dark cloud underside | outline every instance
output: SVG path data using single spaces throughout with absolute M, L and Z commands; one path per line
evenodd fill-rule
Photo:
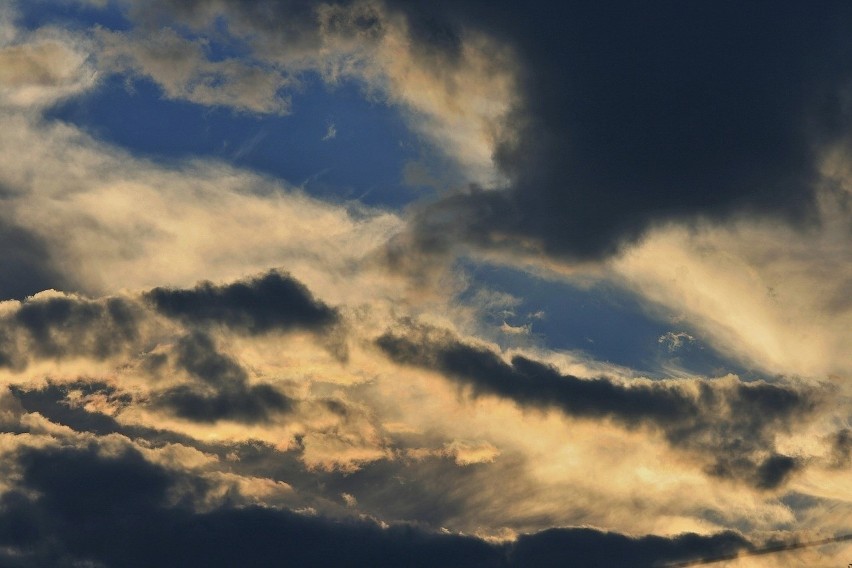
M 202 324 L 218 324 L 255 334 L 276 330 L 286 331 L 295 329 L 318 330 L 337 322 L 339 317 L 337 311 L 316 299 L 304 285 L 288 275 L 273 271 L 259 277 L 220 286 L 207 282 L 202 283 L 191 289 L 156 288 L 147 293 L 146 297 L 158 311 L 166 315 L 189 323 Z
M 90 357 L 100 360 L 126 352 L 132 352 L 140 338 L 140 326 L 149 315 L 135 299 L 124 297 L 112 297 L 96 300 L 75 296 L 57 296 L 27 298 L 19 308 L 0 318 L 0 366 L 22 371 L 32 360 Z M 239 333 L 258 334 L 274 330 L 283 331 L 305 330 L 315 332 L 328 331 L 341 320 L 338 311 L 317 300 L 303 284 L 288 276 L 272 271 L 262 276 L 221 286 L 205 282 L 192 289 L 156 288 L 142 295 L 155 310 L 194 328 L 217 324 Z M 190 342 L 189 338 L 181 343 L 180 363 L 191 374 L 215 382 L 219 374 L 228 372 L 220 356 L 217 360 L 208 345 L 206 358 L 188 351 Z M 346 346 L 339 344 L 341 339 L 328 334 L 329 346 L 344 354 Z M 203 347 L 198 339 L 204 335 L 199 333 L 194 336 L 197 350 Z M 232 377 L 244 383 L 245 377 Z M 231 374 L 242 372 L 231 368 Z
M 146 461 L 140 453 L 131 448 L 105 454 L 93 445 L 82 448 L 22 449 L 19 455 L 22 488 L 36 492 L 31 497 L 16 489 L 0 495 L 0 545 L 5 546 L 0 559 L 18 566 L 72 566 L 86 561 L 111 566 L 276 566 L 282 564 L 304 566 L 420 566 L 449 567 L 554 566 L 580 562 L 585 566 L 605 566 L 614 561 L 649 567 L 663 561 L 696 559 L 711 553 L 724 554 L 749 548 L 748 542 L 731 532 L 712 536 L 684 535 L 670 539 L 658 537 L 633 538 L 587 529 L 555 529 L 521 538 L 517 544 L 494 545 L 475 538 L 428 532 L 412 526 L 398 525 L 386 529 L 368 521 L 338 521 L 267 508 L 225 506 L 198 513 L 190 505 L 210 488 L 204 482 Z
M 269 384 L 250 385 L 248 374 L 236 360 L 219 352 L 210 337 L 199 332 L 180 339 L 176 351 L 176 364 L 186 371 L 200 383 L 178 385 L 155 395 L 155 403 L 170 409 L 183 418 L 201 422 L 215 422 L 222 419 L 229 419 L 247 423 L 267 421 L 273 414 L 285 412 L 291 408 L 291 400 Z
M 818 394 L 763 383 L 726 385 L 703 382 L 697 384 L 697 394 L 672 383 L 658 382 L 623 385 L 605 378 L 583 379 L 560 373 L 551 366 L 516 354 L 508 363 L 492 351 L 464 343 L 449 334 L 414 328 L 406 335 L 387 333 L 377 339 L 378 347 L 395 362 L 434 370 L 471 388 L 474 394 L 490 394 L 510 399 L 523 406 L 543 409 L 556 408 L 570 416 L 598 420 L 609 419 L 631 428 L 643 426 L 661 430 L 673 446 L 702 454 L 709 462 L 706 471 L 712 475 L 743 480 L 763 490 L 781 486 L 800 465 L 795 458 L 776 453 L 774 449 L 774 435 L 807 418 L 817 405 Z
M 0 320 L 0 338 L 4 339 L 0 347 L 0 366 L 21 370 L 33 359 L 61 359 L 84 356 L 102 360 L 122 352 L 129 348 L 138 337 L 138 326 L 141 319 L 140 309 L 131 301 L 120 298 L 108 298 L 102 301 L 97 301 L 74 297 L 57 296 L 26 300 L 16 311 Z
M 649 4 L 608 1 L 523 4 L 512 2 L 430 2 L 428 6 L 405 0 L 392 1 L 417 24 L 436 32 L 416 34 L 425 51 L 442 50 L 452 55 L 458 43 L 452 32 L 484 31 L 516 49 L 520 59 L 520 102 L 507 119 L 505 137 L 495 150 L 496 163 L 511 181 L 508 192 L 479 192 L 451 197 L 425 210 L 420 217 L 420 236 L 425 246 L 446 246 L 460 238 L 486 245 L 517 243 L 505 237 L 530 237 L 550 253 L 578 258 L 594 258 L 614 252 L 623 242 L 635 240 L 655 223 L 702 216 L 721 217 L 740 212 L 803 220 L 813 211 L 817 152 L 848 129 L 849 117 L 844 103 L 847 83 L 852 74 L 852 41 L 847 31 L 852 20 L 849 3 L 826 2 L 815 5 L 792 2 L 745 4 L 738 2 L 689 3 L 670 1 Z

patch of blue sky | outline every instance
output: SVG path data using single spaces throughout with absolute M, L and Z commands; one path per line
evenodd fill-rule
M 129 29 L 131 25 L 118 5 L 114 1 L 102 6 L 67 0 L 25 0 L 14 3 L 18 14 L 17 25 L 26 30 L 32 30 L 46 26 L 54 26 L 66 29 L 83 29 L 99 26 L 118 31 L 123 31 Z
M 760 374 L 747 369 L 716 351 L 702 340 L 700 334 L 678 319 L 663 319 L 645 309 L 635 296 L 612 285 L 600 283 L 585 287 L 540 278 L 523 271 L 505 267 L 467 262 L 462 264 L 470 279 L 470 287 L 459 297 L 462 302 L 473 301 L 478 290 L 484 288 L 516 297 L 516 303 L 511 306 L 483 311 L 484 324 L 497 329 L 505 324 L 519 330 L 526 326 L 535 341 L 553 350 L 580 351 L 597 360 L 631 368 L 650 377 L 662 378 L 681 373 L 714 377 L 734 373 L 746 380 L 761 378 Z M 504 347 L 513 341 L 511 334 L 506 334 Z
M 366 99 L 358 85 L 349 82 L 329 88 L 317 77 L 305 77 L 302 88 L 292 96 L 292 113 L 284 116 L 245 113 L 222 107 L 208 107 L 184 101 L 166 99 L 158 86 L 147 79 L 114 76 L 104 80 L 101 86 L 89 95 L 66 102 L 52 111 L 49 117 L 75 124 L 100 139 L 157 160 L 170 161 L 193 157 L 214 158 L 282 179 L 314 196 L 337 201 L 357 200 L 367 205 L 395 209 L 431 193 L 429 187 L 412 185 L 403 174 L 406 164 L 439 160 L 425 142 L 408 128 L 397 109 L 383 103 Z

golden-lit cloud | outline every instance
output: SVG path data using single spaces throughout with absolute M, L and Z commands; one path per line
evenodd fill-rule
M 32 565 L 74 555 L 50 544 L 76 538 L 108 543 L 87 554 L 115 566 L 113 524 L 155 539 L 169 532 L 190 544 L 199 525 L 227 544 L 240 526 L 288 536 L 304 529 L 366 564 L 390 550 L 465 551 L 485 565 L 534 563 L 560 544 L 672 561 L 753 552 L 766 543 L 835 537 L 848 530 L 850 507 L 852 324 L 848 147 L 843 142 L 821 149 L 814 218 L 795 225 L 757 214 L 653 217 L 578 255 L 578 240 L 596 221 L 622 221 L 577 180 L 559 180 L 560 198 L 550 203 L 555 142 L 536 114 L 529 45 L 460 16 L 449 23 L 424 20 L 397 2 L 286 3 L 289 18 L 271 18 L 272 2 L 118 2 L 128 29 L 23 29 L 11 8 L 0 8 L 0 264 L 11 267 L 1 281 L 0 341 L 0 561 L 16 554 Z M 392 107 L 416 133 L 460 167 L 470 187 L 400 210 L 322 199 L 279 179 L 209 157 L 147 158 L 48 114 L 53 104 L 95 92 L 109 76 L 154 81 L 167 99 L 253 115 L 297 113 L 289 98 L 315 75 L 330 88 L 353 82 L 364 96 Z M 555 346 L 536 330 L 543 318 L 581 326 L 570 313 L 519 311 L 525 299 L 477 282 L 467 273 L 486 263 L 577 287 L 600 281 L 636 298 L 648 318 L 673 323 L 649 345 L 673 355 L 702 344 L 745 371 L 704 376 L 674 366 L 650 378 L 639 370 Z M 535 222 L 552 223 L 571 194 L 598 204 L 597 217 L 567 236 L 525 226 L 525 195 L 545 210 Z M 785 551 L 785 561 L 807 563 L 845 560 L 849 543 Z M 38 539 L 4 549 L 7 519 L 19 519 Z M 765 566 L 770 557 L 744 555 L 719 565 Z M 541 156 L 526 156 L 531 130 L 542 134 Z M 328 145 L 338 142 L 335 123 L 327 119 Z M 162 559 L 140 547 L 133 552 L 157 565 Z

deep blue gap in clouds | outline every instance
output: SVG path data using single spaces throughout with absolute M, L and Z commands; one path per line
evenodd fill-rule
M 116 31 L 123 31 L 132 28 L 131 24 L 125 17 L 119 6 L 114 2 L 109 2 L 106 6 L 102 7 L 65 2 L 57 0 L 27 0 L 16 4 L 19 16 L 16 22 L 24 30 L 32 30 L 45 26 L 53 26 L 72 29 L 81 28 L 87 28 L 97 25 Z
M 518 269 L 465 261 L 461 265 L 470 277 L 470 287 L 459 296 L 461 301 L 470 300 L 477 290 L 483 287 L 513 295 L 522 301 L 511 309 L 513 314 L 490 313 L 485 315 L 486 323 L 498 327 L 504 322 L 513 326 L 532 323 L 532 333 L 552 350 L 580 350 L 598 360 L 628 367 L 653 377 L 667 376 L 663 366 L 670 362 L 692 373 L 710 376 L 720 376 L 733 372 L 746 381 L 763 377 L 726 358 L 701 340 L 701 335 L 684 322 L 674 322 L 657 319 L 641 306 L 638 298 L 614 286 L 601 283 L 586 288 L 540 278 Z M 693 343 L 686 343 L 673 352 L 669 352 L 667 345 L 659 343 L 659 338 L 668 332 L 687 332 L 697 340 Z M 543 319 L 531 316 L 541 311 L 545 313 Z
M 421 160 L 428 149 L 408 128 L 397 110 L 384 104 L 367 100 L 358 85 L 350 83 L 328 88 L 317 76 L 306 76 L 302 90 L 292 94 L 292 114 L 283 116 L 250 114 L 221 107 L 208 107 L 184 101 L 165 99 L 160 88 L 150 80 L 137 78 L 128 83 L 126 76 L 108 77 L 92 94 L 68 101 L 50 111 L 48 118 L 68 122 L 89 132 L 97 138 L 159 161 L 173 162 L 182 158 L 202 157 L 218 159 L 299 185 L 311 195 L 336 201 L 357 200 L 367 205 L 397 209 L 429 193 L 429 188 L 404 186 L 401 172 L 408 161 Z M 335 138 L 323 140 L 331 123 L 337 132 Z

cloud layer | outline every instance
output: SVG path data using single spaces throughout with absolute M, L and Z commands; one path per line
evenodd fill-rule
M 314 566 L 667 566 L 720 559 L 726 566 L 768 566 L 767 546 L 784 551 L 784 563 L 845 565 L 849 551 L 850 486 L 852 217 L 848 155 L 849 10 L 840 3 L 688 6 L 673 2 L 641 7 L 612 3 L 523 6 L 517 2 L 303 1 L 115 1 L 13 4 L 0 8 L 0 423 L 0 563 L 12 566 L 297 565 Z M 305 185 L 251 171 L 224 153 L 170 159 L 107 142 L 84 112 L 68 120 L 64 104 L 73 99 L 94 114 L 93 96 L 119 91 L 135 105 L 204 111 L 201 123 L 226 130 L 239 122 L 285 125 L 329 148 L 348 136 L 337 117 L 318 116 L 309 133 L 281 117 L 311 111 L 310 86 L 321 85 L 330 100 L 342 85 L 402 121 L 422 156 L 440 155 L 457 181 L 400 210 L 314 196 Z M 642 363 L 651 372 L 615 365 L 624 354 L 559 344 L 560 326 L 583 338 L 583 323 L 608 316 L 601 303 L 636 311 L 606 333 L 643 341 L 638 327 L 653 328 Z M 578 301 L 536 308 L 542 278 Z M 425 159 L 398 165 L 401 178 L 438 179 Z M 691 355 L 703 349 L 716 367 L 696 374 Z M 519 284 L 510 293 L 497 266 L 508 267 Z

